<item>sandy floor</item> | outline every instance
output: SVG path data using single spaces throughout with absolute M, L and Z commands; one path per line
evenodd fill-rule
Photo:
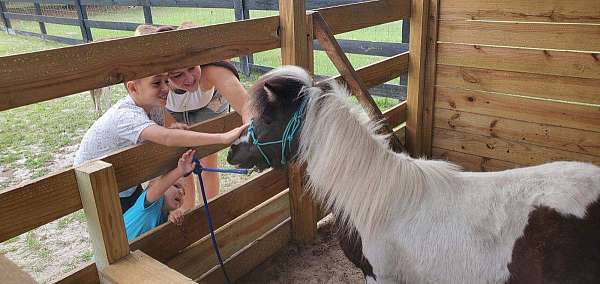
M 361 271 L 352 264 L 345 256 L 339 247 L 337 239 L 333 236 L 332 229 L 332 218 L 325 218 L 319 225 L 319 233 L 316 241 L 314 245 L 301 245 L 293 243 L 284 248 L 239 281 L 236 283 L 364 283 L 364 279 Z

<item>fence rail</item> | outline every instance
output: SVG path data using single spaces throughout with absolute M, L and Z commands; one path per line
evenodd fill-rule
M 279 8 L 278 1 L 251 0 L 132 0 L 19 0 L 0 1 L 0 19 L 4 24 L 5 29 L 11 33 L 55 41 L 71 45 L 93 41 L 93 29 L 101 29 L 125 31 L 134 31 L 141 23 L 92 20 L 87 17 L 87 6 L 143 6 L 144 19 L 146 24 L 152 24 L 153 20 L 151 7 L 219 8 L 234 9 L 236 21 L 250 19 L 249 10 L 272 10 L 276 12 Z M 389 57 L 408 51 L 408 21 L 404 21 L 402 31 L 402 43 L 378 42 L 340 39 L 339 42 L 343 50 L 347 53 Z M 77 18 L 42 15 L 39 8 L 41 4 L 49 4 L 72 5 L 77 13 Z M 379 86 L 373 91 L 373 95 L 402 99 L 406 97 L 405 79 L 401 78 L 400 85 L 389 84 Z M 45 23 L 74 26 L 79 26 L 81 30 L 81 39 L 71 38 L 55 35 L 49 35 L 46 30 Z M 359 2 L 358 0 L 306 0 L 306 9 L 320 9 L 326 13 L 326 7 L 351 4 Z M 255 65 L 252 55 L 240 55 L 238 67 L 244 74 L 249 75 L 252 71 L 261 73 L 271 67 Z M 11 24 L 11 20 L 31 21 L 40 23 L 40 33 L 18 30 Z M 10 12 L 6 7 L 7 2 L 33 4 L 36 10 L 35 14 Z M 315 40 L 314 50 L 323 50 Z

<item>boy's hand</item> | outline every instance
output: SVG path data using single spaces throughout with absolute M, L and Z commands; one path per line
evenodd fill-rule
M 249 122 L 245 124 L 230 131 L 225 133 L 221 133 L 222 144 L 228 145 L 232 143 L 241 136 L 241 133 L 249 126 Z
M 185 211 L 181 208 L 179 208 L 169 212 L 168 220 L 172 223 L 173 223 L 179 226 L 183 224 Z
M 185 176 L 192 172 L 196 166 L 194 160 L 193 162 L 193 158 L 194 156 L 196 151 L 194 150 L 187 150 L 181 157 L 178 162 L 178 167 L 177 167 L 180 171 L 181 176 Z

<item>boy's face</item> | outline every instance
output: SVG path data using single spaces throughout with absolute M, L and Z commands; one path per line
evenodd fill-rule
M 199 86 L 199 82 L 201 75 L 201 70 L 200 66 L 196 66 L 188 68 L 180 69 L 170 72 L 169 73 L 169 80 L 172 88 L 182 89 L 190 92 L 198 90 Z
M 152 76 L 128 82 L 127 86 L 129 93 L 135 95 L 136 101 L 145 106 L 164 107 L 166 105 L 167 97 L 169 93 L 169 83 L 167 73 L 163 73 L 161 74 Z
M 165 201 L 165 205 L 166 207 L 169 211 L 174 210 L 182 206 L 183 203 L 183 199 L 185 194 L 182 186 L 181 179 L 180 179 L 173 185 L 164 193 Z

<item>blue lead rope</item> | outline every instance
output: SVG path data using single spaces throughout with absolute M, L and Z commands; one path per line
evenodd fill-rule
M 223 260 L 218 247 L 216 237 L 214 231 L 214 227 L 207 200 L 202 176 L 202 172 L 218 172 L 222 173 L 245 174 L 249 174 L 251 170 L 247 169 L 231 169 L 209 168 L 205 168 L 200 165 L 200 162 L 195 156 L 192 161 L 196 163 L 193 172 L 198 175 L 198 177 L 200 184 L 202 197 L 208 225 L 211 237 L 212 244 L 216 255 L 218 259 L 220 267 L 226 279 L 227 283 L 232 283 L 225 269 Z

